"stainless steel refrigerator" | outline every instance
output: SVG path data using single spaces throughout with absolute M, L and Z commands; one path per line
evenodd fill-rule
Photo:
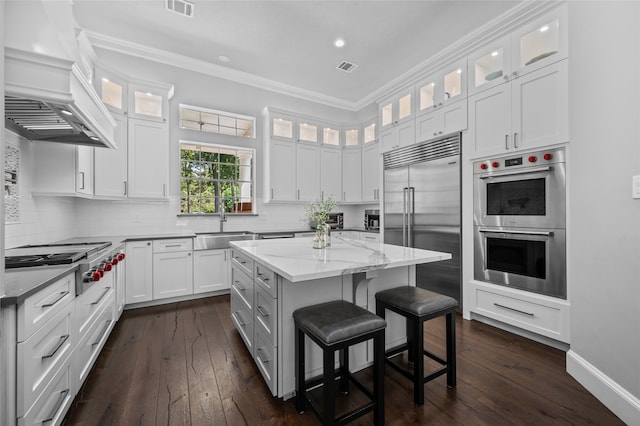
M 461 135 L 458 133 L 434 140 L 397 149 L 384 154 L 384 202 L 383 209 L 384 243 L 447 252 L 452 254 L 452 260 L 416 265 L 416 286 L 454 297 L 462 307 L 461 290 L 461 232 L 460 147 Z

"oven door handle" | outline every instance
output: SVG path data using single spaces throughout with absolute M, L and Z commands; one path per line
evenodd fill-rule
M 483 228 L 479 228 L 478 231 L 482 233 L 490 233 L 507 234 L 524 235 L 543 236 L 552 237 L 555 233 L 552 231 L 532 231 L 510 230 L 499 230 Z
M 479 176 L 480 179 L 489 179 L 502 177 L 507 176 L 511 176 L 525 174 L 529 174 L 543 172 L 548 172 L 553 170 L 553 166 L 543 166 L 545 167 L 540 167 L 523 170 L 508 171 L 504 172 L 493 173 L 485 175 Z

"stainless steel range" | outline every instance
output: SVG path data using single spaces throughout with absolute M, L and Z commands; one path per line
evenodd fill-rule
M 100 280 L 119 262 L 123 260 L 125 256 L 122 245 L 112 246 L 111 242 L 86 242 L 82 243 L 48 244 L 40 245 L 27 245 L 5 250 L 5 265 L 6 269 L 72 264 L 78 263 L 79 267 L 76 277 L 76 295 L 82 294 L 91 284 Z

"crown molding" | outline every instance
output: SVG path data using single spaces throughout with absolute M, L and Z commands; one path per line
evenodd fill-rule
M 349 111 L 356 112 L 393 94 L 402 88 L 415 83 L 420 79 L 455 61 L 461 60 L 470 53 L 493 40 L 506 35 L 528 21 L 566 2 L 566 0 L 525 0 L 447 47 L 356 102 L 348 101 L 286 84 L 183 55 L 173 53 L 93 32 L 85 31 L 92 46 L 172 66 L 189 70 L 285 95 Z
M 146 46 L 98 33 L 86 31 L 92 46 L 176 67 L 186 69 L 219 78 L 294 97 L 301 99 L 350 111 L 356 111 L 356 104 L 352 102 L 285 84 L 251 74 L 190 57 Z

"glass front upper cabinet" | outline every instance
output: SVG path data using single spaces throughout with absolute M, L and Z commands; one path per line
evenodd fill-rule
M 318 126 L 316 125 L 305 122 L 300 122 L 298 126 L 298 137 L 299 141 L 318 143 Z
M 100 68 L 96 68 L 95 73 L 94 86 L 102 101 L 108 109 L 114 112 L 122 114 L 127 113 L 127 83 L 126 79 L 119 76 L 112 72 L 108 72 Z
M 379 114 L 380 118 L 380 123 L 383 128 L 400 123 L 401 122 L 412 117 L 414 113 L 413 110 L 413 101 L 412 94 L 413 90 L 408 90 L 380 104 Z
M 441 106 L 446 103 L 456 101 L 463 98 L 466 94 L 465 86 L 464 67 L 464 61 L 459 61 L 444 68 L 439 72 L 417 84 L 418 106 L 418 114 Z
M 294 123 L 292 119 L 281 117 L 274 117 L 272 120 L 272 136 L 275 138 L 290 140 L 293 140 L 294 136 L 293 133 L 294 127 Z
M 557 18 L 543 23 L 524 35 L 520 36 L 519 43 L 518 68 L 524 68 L 550 56 L 558 54 L 560 47 L 560 20 Z
M 358 128 L 353 128 L 349 129 L 346 129 L 344 132 L 345 146 L 358 146 L 360 143 L 359 136 L 360 138 L 360 129 Z
M 340 130 L 335 128 L 325 127 L 323 129 L 323 136 L 322 140 L 324 145 L 340 146 Z
M 171 95 L 172 89 L 166 89 L 159 86 L 135 84 L 129 84 L 129 116 L 158 121 L 166 121 L 166 117 L 168 112 L 168 100 Z
M 371 142 L 376 142 L 377 139 L 376 134 L 376 124 L 374 123 L 367 124 L 365 124 L 363 130 L 363 140 L 364 144 L 373 143 Z

